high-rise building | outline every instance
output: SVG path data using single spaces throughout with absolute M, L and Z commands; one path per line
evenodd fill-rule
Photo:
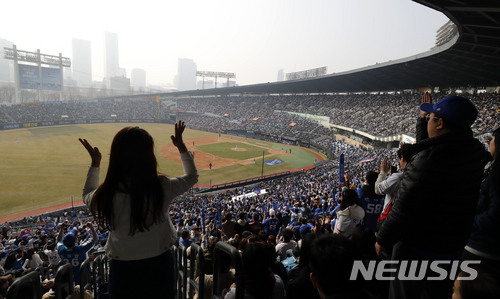
M 126 74 L 126 69 L 124 68 L 119 68 L 118 73 L 117 72 L 116 76 L 120 77 L 124 77 L 128 76 Z
M 131 86 L 137 88 L 142 88 L 146 87 L 146 74 L 145 70 L 135 68 L 137 69 L 132 69 L 131 74 Z
M 0 84 L 11 83 L 9 82 L 14 82 L 13 65 L 12 61 L 4 58 L 4 47 L 11 48 L 13 47 L 13 42 L 8 41 L 4 39 L 0 39 Z
M 278 82 L 283 81 L 284 81 L 285 76 L 284 71 L 285 70 L 281 69 L 279 70 L 278 71 L 277 80 Z
M 105 77 L 108 83 L 110 78 L 120 76 L 122 75 L 119 65 L 119 56 L 118 39 L 118 35 L 115 33 L 105 32 L 105 53 L 104 57 L 105 69 Z
M 196 78 L 197 66 L 195 62 L 191 59 L 183 58 L 178 58 L 178 62 L 177 85 L 178 91 L 188 90 L 192 90 L 196 89 Z
M 75 80 L 78 86 L 90 86 L 92 83 L 92 72 L 91 49 L 91 42 L 87 40 L 75 39 L 75 37 L 72 41 L 72 79 Z

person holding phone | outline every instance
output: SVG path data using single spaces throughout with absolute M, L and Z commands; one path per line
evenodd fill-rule
M 376 182 L 375 183 L 375 193 L 381 195 L 385 195 L 383 210 L 378 220 L 376 230 L 377 232 L 383 222 L 387 217 L 398 195 L 398 187 L 400 182 L 403 177 L 403 172 L 397 172 L 397 167 L 391 165 L 387 158 L 384 158 L 381 164 L 379 174 Z M 411 144 L 402 144 L 396 153 L 398 158 L 401 170 L 404 171 L 405 167 L 411 156 Z M 388 176 L 389 169 L 391 169 L 391 174 Z M 386 248 L 390 253 L 391 249 Z
M 433 104 L 430 93 L 425 93 L 419 111 L 420 116 L 417 122 L 417 142 L 411 148 L 412 155 L 405 168 L 404 173 L 398 188 L 398 196 L 387 218 L 378 231 L 375 249 L 380 256 L 387 248 L 393 248 L 392 259 L 420 261 L 438 260 L 459 261 L 472 228 L 484 167 L 491 157 L 484 147 L 473 135 L 471 128 L 479 113 L 471 101 L 461 96 L 448 96 Z M 410 281 L 399 279 L 399 274 L 395 273 L 395 278 L 390 285 L 389 298 L 448 298 L 451 294 L 453 280 L 429 281 L 425 278 L 418 281 Z

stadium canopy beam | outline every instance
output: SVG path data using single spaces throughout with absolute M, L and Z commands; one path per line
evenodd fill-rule
M 486 12 L 500 12 L 500 7 L 472 7 L 454 6 L 456 7 L 450 6 L 446 6 L 445 9 L 451 11 L 470 12 L 477 12 L 481 13 Z

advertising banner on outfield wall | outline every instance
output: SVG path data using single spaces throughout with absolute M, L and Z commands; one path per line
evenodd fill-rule
M 107 123 L 170 123 L 166 120 L 141 119 L 95 119 L 91 120 L 72 120 L 50 121 L 32 122 L 18 123 L 4 124 L 0 124 L 0 130 L 8 130 L 26 128 L 42 127 L 51 126 L 67 125 L 82 124 Z

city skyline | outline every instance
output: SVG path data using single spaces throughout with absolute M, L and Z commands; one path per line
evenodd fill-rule
M 119 58 L 119 41 L 118 34 L 111 32 L 105 32 L 105 45 L 104 49 L 105 53 L 104 58 L 104 62 L 105 72 L 104 77 L 109 81 L 112 77 L 116 77 L 121 76 L 126 74 L 121 73 L 120 69 Z
M 28 51 L 39 49 L 44 53 L 72 57 L 72 39 L 88 40 L 91 44 L 92 80 L 101 82 L 105 76 L 104 64 L 105 32 L 116 33 L 119 43 L 119 66 L 126 70 L 126 76 L 130 79 L 132 69 L 143 69 L 147 75 L 147 85 L 172 85 L 177 74 L 177 62 L 179 58 L 190 58 L 197 64 L 198 70 L 236 73 L 236 83 L 240 85 L 275 82 L 280 68 L 286 73 L 326 66 L 329 74 L 345 71 L 414 55 L 434 47 L 436 30 L 448 20 L 440 13 L 414 2 L 390 0 L 341 3 L 337 1 L 315 0 L 307 2 L 278 0 L 271 3 L 263 1 L 227 1 L 180 3 L 169 1 L 162 3 L 146 0 L 139 6 L 107 1 L 103 3 L 91 0 L 75 14 L 50 15 L 47 8 L 66 7 L 61 1 L 53 1 L 50 6 L 28 0 L 30 9 L 14 14 L 7 14 L 0 19 L 0 25 L 10 31 L 0 32 L 0 38 L 10 41 L 20 49 Z M 15 11 L 14 3 L 6 3 L 7 11 Z M 31 22 L 20 23 L 20 17 Z
M 92 86 L 92 72 L 91 45 L 90 41 L 78 39 L 73 38 L 72 43 L 72 47 L 71 70 L 71 78 L 76 81 L 79 86 Z

